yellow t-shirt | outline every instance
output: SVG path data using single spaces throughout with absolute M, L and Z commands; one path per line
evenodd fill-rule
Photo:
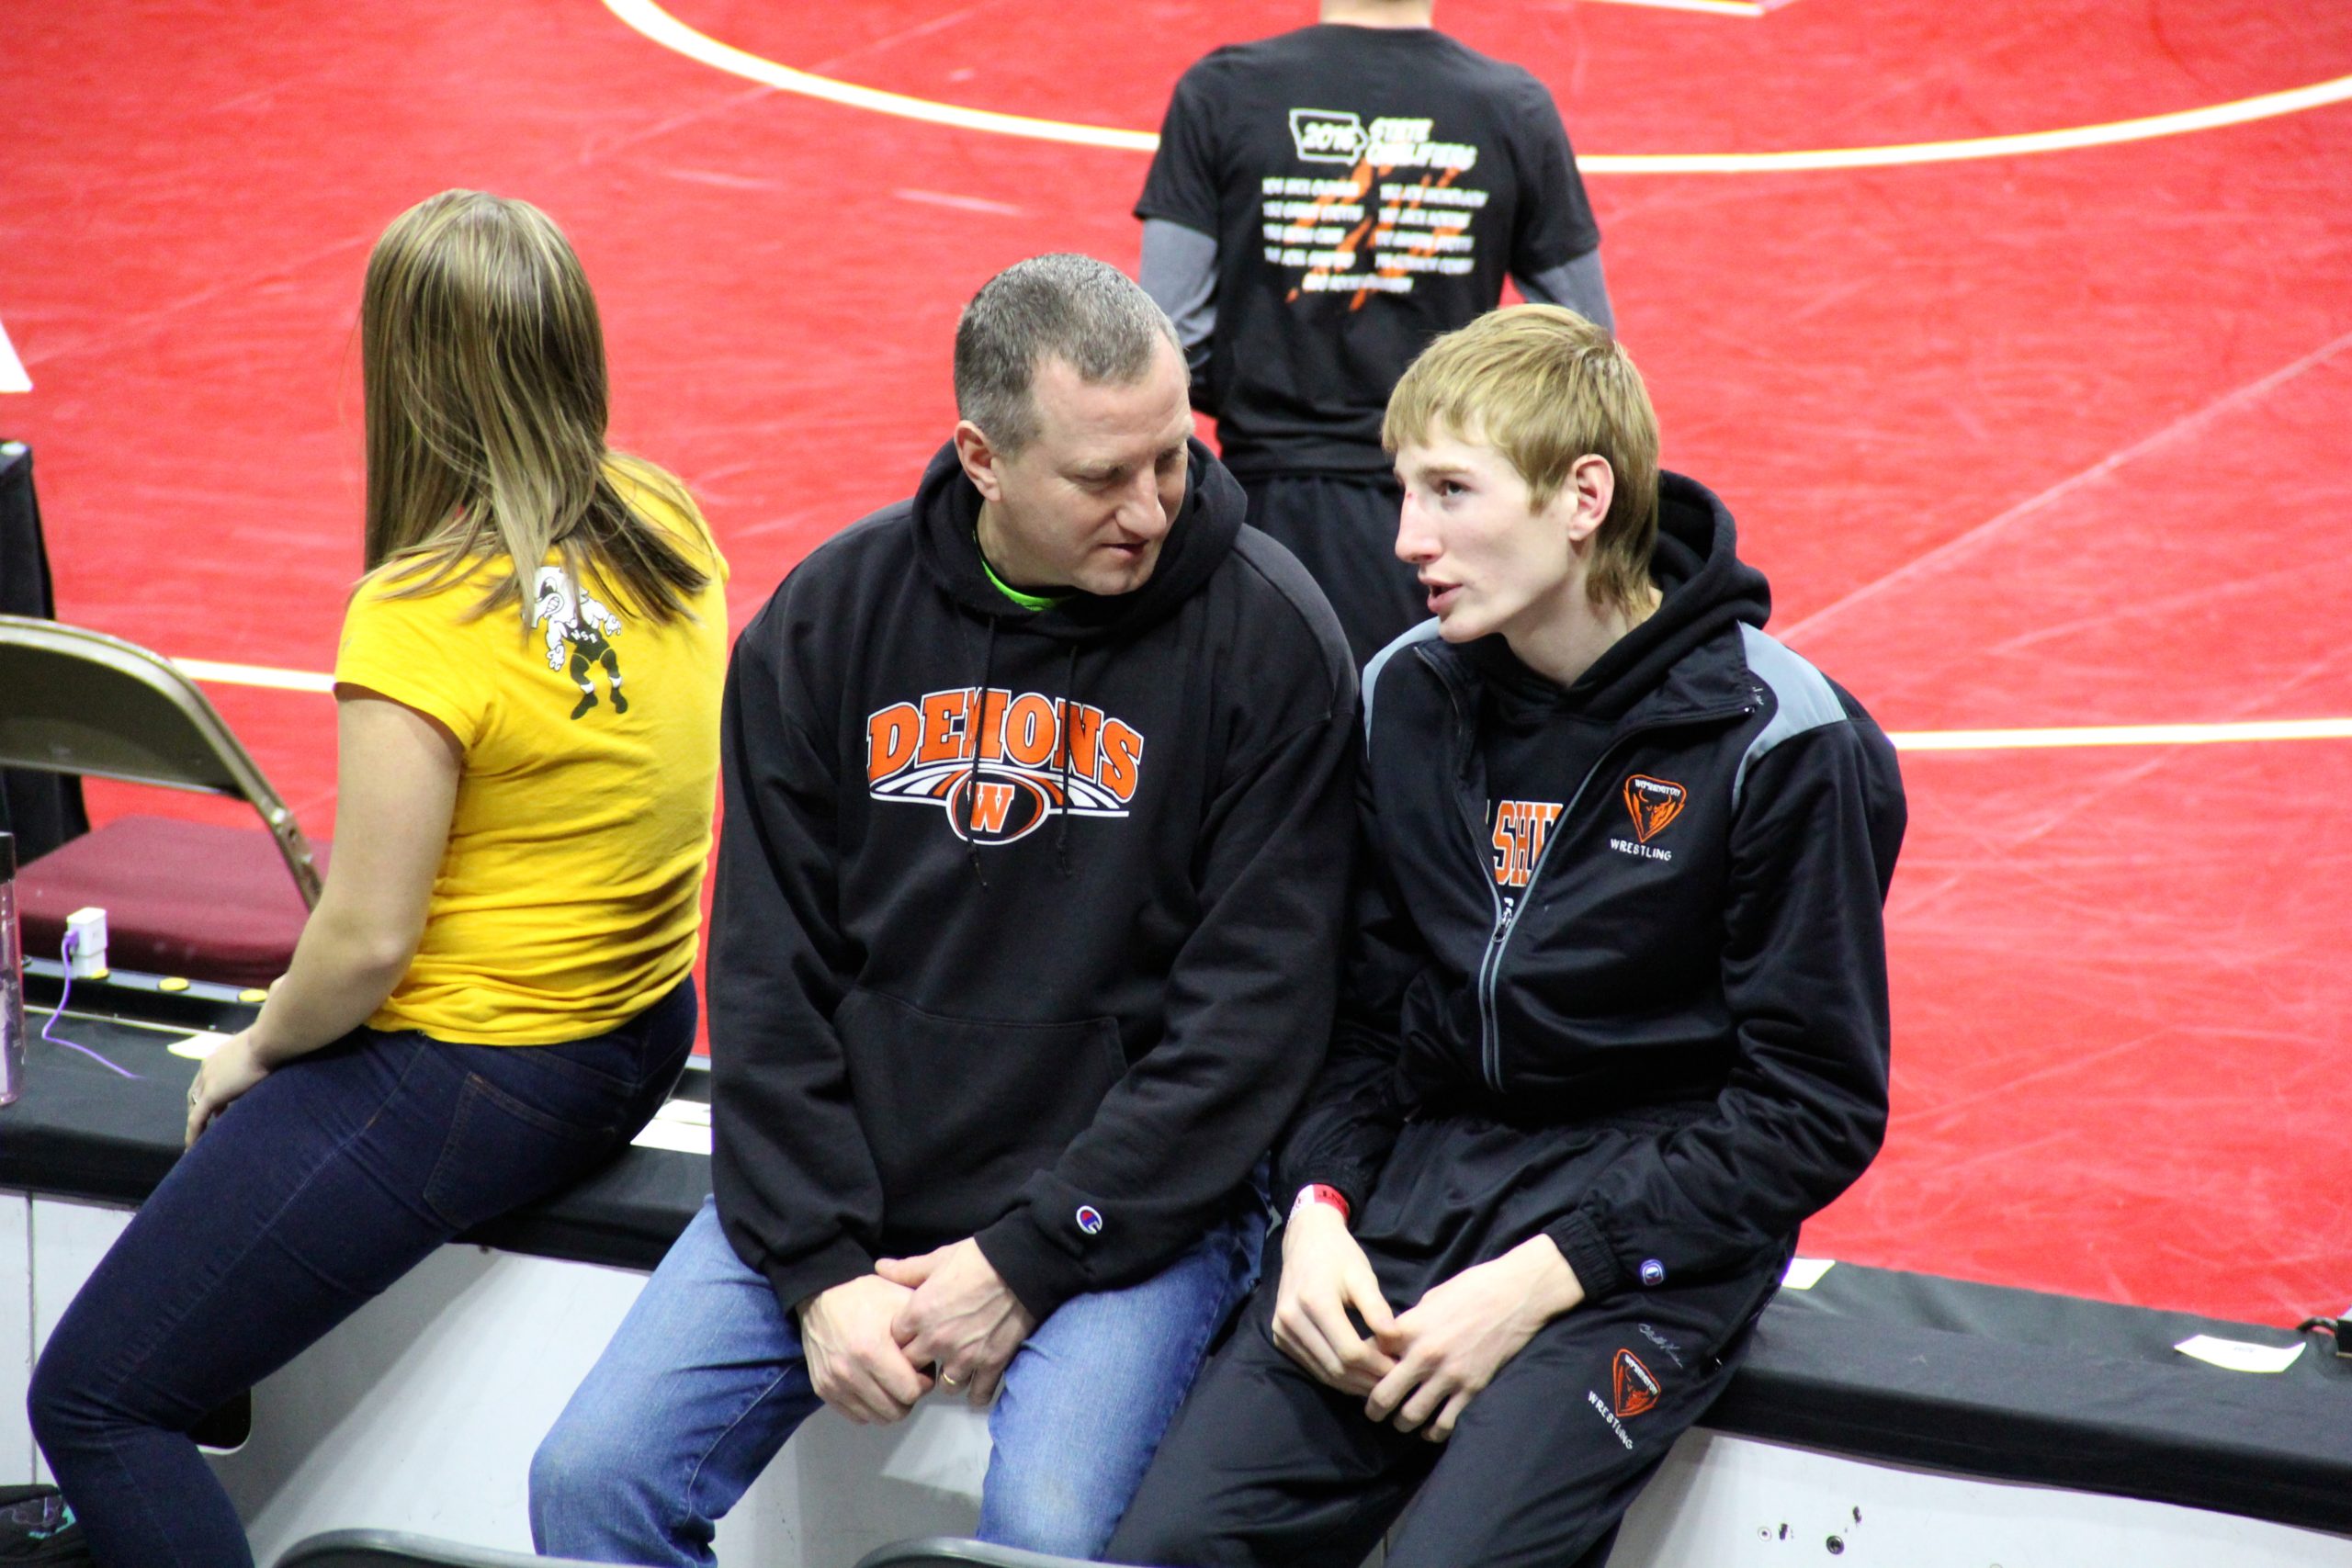
M 514 606 L 469 615 L 505 564 L 483 567 L 422 597 L 385 597 L 401 578 L 382 573 L 360 585 L 346 614 L 334 678 L 401 702 L 446 724 L 464 750 L 448 841 L 433 887 L 422 942 L 402 979 L 368 1023 L 379 1031 L 414 1030 L 457 1043 L 542 1044 L 587 1038 L 626 1022 L 688 975 L 694 959 L 714 807 L 721 689 L 727 655 L 726 566 L 697 516 L 691 520 L 615 468 L 621 491 L 641 513 L 684 540 L 714 576 L 691 604 L 694 619 L 662 623 L 625 604 L 595 581 L 571 585 L 552 557 L 534 576 L 528 632 Z M 337 837 L 367 831 L 365 823 L 345 822 Z

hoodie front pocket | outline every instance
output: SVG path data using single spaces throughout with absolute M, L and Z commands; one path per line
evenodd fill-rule
M 1070 1141 L 1091 1122 L 1103 1098 L 1126 1070 L 1116 1022 L 1108 1017 L 1050 1025 L 945 1018 L 874 991 L 854 988 L 835 1010 L 835 1027 L 842 1043 L 852 1096 L 885 1192 L 885 1224 L 895 1235 L 951 1239 L 971 1234 L 999 1216 L 1029 1176 L 1053 1163 Z

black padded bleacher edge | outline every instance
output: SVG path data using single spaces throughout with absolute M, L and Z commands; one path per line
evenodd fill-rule
M 1784 1290 L 1764 1315 L 1747 1362 L 1704 1424 L 1707 1428 L 1884 1462 L 2188 1506 L 2352 1535 L 2352 1369 L 2316 1337 L 2290 1371 L 2271 1377 L 2231 1372 L 2188 1359 L 2171 1347 L 2194 1333 L 2288 1345 L 2292 1331 L 1841 1264 L 1807 1292 Z M 167 1036 L 120 1022 L 74 1020 L 68 1032 L 146 1077 L 125 1082 L 75 1054 L 33 1042 L 24 1100 L 0 1113 L 0 1189 L 135 1205 L 177 1157 L 193 1063 L 165 1053 Z M 655 1265 L 708 1192 L 707 1159 L 639 1147 L 576 1188 L 465 1238 L 520 1253 L 640 1269 Z

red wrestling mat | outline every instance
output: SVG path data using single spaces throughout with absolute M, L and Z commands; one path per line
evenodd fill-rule
M 678 469 L 703 499 L 733 560 L 739 622 L 810 545 L 905 489 L 950 422 L 946 344 L 960 301 L 1001 265 L 1043 249 L 1080 248 L 1131 265 L 1144 153 L 965 130 L 785 93 L 662 48 L 594 0 L 145 8 L 94 0 L 12 37 L 0 314 L 36 389 L 0 400 L 0 432 L 33 442 L 64 615 L 182 657 L 324 671 L 356 555 L 360 493 L 355 309 L 367 246 L 399 209 L 452 184 L 529 197 L 568 227 L 599 288 L 612 345 L 617 440 Z M 1902 731 L 2352 716 L 2352 658 L 2340 639 L 2352 403 L 2352 104 L 2095 148 L 1895 166 L 1739 173 L 1589 172 L 1620 321 L 1661 405 L 1670 462 L 1724 492 L 1780 596 L 1775 626 Z M 2343 882 L 2352 840 L 2352 740 L 1906 752 L 1914 828 L 1893 899 L 1897 1118 L 1886 1155 L 1860 1188 L 1808 1230 L 1809 1252 L 2256 1320 L 2287 1321 L 2352 1300 L 2352 1208 L 2338 1173 L 2346 1099 L 2333 1068 L 2352 1009 Z M 2232 0 L 1793 1 L 1759 17 L 1562 0 L 1453 1 L 1441 15 L 1471 43 L 1527 63 L 1551 84 L 1587 156 L 1863 149 L 2065 130 L 2233 104 L 2352 73 L 2352 11 Z M 673 0 L 671 16 L 747 55 L 933 102 L 1148 131 L 1181 67 L 1212 45 L 1305 19 L 1312 7 L 1199 0 L 1074 8 L 1029 0 L 890 0 L 819 7 Z M 331 719 L 322 695 L 214 683 L 213 695 L 315 834 L 333 832 Z

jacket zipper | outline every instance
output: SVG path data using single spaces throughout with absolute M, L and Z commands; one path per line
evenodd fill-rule
M 1489 896 L 1493 926 L 1476 976 L 1480 1011 L 1482 1074 L 1492 1080 L 1493 1071 L 1487 1065 L 1489 1045 L 1496 1032 L 1489 1007 L 1489 974 L 1506 940 L 1516 908 L 1504 903 L 1482 844 L 1484 829 L 1475 805 L 1459 784 L 1475 746 L 1475 726 L 1451 680 L 1440 671 L 1440 681 L 1453 707 L 1461 739 L 1453 771 L 1455 797 L 1469 834 L 1473 863 Z
M 1529 880 L 1514 902 L 1507 907 L 1495 888 L 1491 870 L 1481 859 L 1481 868 L 1496 906 L 1496 924 L 1481 963 L 1478 979 L 1482 1072 L 1489 1089 L 1499 1095 L 1505 1091 L 1501 1077 L 1498 995 L 1501 967 L 1518 914 L 1529 907 L 1553 848 L 1565 834 L 1591 782 L 1616 752 L 1633 741 L 1669 730 L 1750 716 L 1756 710 L 1754 705 L 1662 720 L 1624 732 L 1611 739 L 1590 766 L 1567 802 L 1530 871 Z

